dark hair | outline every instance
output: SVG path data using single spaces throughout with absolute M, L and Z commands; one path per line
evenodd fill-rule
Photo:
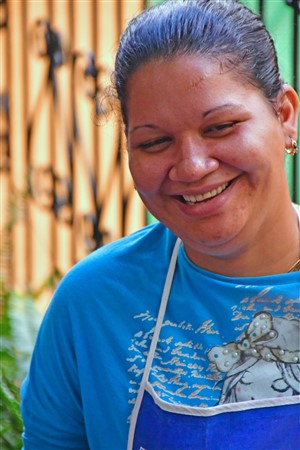
M 217 59 L 223 67 L 230 68 L 234 70 L 244 79 L 261 89 L 267 99 L 271 100 L 275 98 L 283 84 L 279 71 L 276 52 L 272 38 L 259 17 L 242 4 L 235 0 L 169 0 L 149 8 L 130 21 L 129 25 L 121 37 L 119 48 L 117 52 L 113 77 L 124 120 L 126 124 L 126 93 L 127 83 L 130 77 L 141 65 L 154 58 L 170 58 L 180 55 L 197 54 Z

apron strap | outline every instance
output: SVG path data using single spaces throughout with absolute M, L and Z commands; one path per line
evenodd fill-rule
M 133 410 L 131 415 L 128 442 L 127 446 L 128 450 L 132 449 L 136 425 L 139 411 L 142 401 L 144 392 L 148 379 L 157 344 L 167 305 L 176 265 L 179 247 L 181 243 L 181 239 L 178 237 L 174 246 L 169 266 L 161 299 L 159 311 L 154 332 L 151 343 L 146 362 L 140 386 Z

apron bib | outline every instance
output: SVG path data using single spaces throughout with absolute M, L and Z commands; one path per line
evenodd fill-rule
M 131 417 L 128 441 L 128 450 L 251 450 L 300 450 L 300 409 L 299 396 L 284 397 L 225 404 L 213 407 L 201 408 L 172 404 L 162 400 L 157 395 L 148 380 L 166 309 L 175 270 L 178 252 L 181 240 L 177 239 L 173 251 L 161 300 L 160 308 L 141 383 Z

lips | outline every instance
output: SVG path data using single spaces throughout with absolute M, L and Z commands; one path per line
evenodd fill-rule
M 192 205 L 212 198 L 215 197 L 221 193 L 228 187 L 230 183 L 228 182 L 227 182 L 211 190 L 203 194 L 191 195 L 183 195 L 182 197 L 185 202 Z

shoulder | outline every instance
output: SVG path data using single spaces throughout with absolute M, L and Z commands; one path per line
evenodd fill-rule
M 138 270 L 141 264 L 148 262 L 153 258 L 165 258 L 169 259 L 176 237 L 165 226 L 160 223 L 156 223 L 143 228 L 130 235 L 123 238 L 119 239 L 96 250 L 76 264 L 67 275 L 68 280 L 83 274 L 86 276 L 90 274 L 91 276 L 111 273 L 115 274 L 114 267 L 127 267 L 132 263 Z
M 153 279 L 153 277 L 166 272 L 174 245 L 177 237 L 161 223 L 156 223 L 143 228 L 132 234 L 104 246 L 98 249 L 80 261 L 64 276 L 57 289 L 54 298 L 54 302 L 58 297 L 60 303 L 68 303 L 72 299 L 85 298 L 85 301 L 89 301 L 93 294 L 102 295 L 107 292 L 111 296 L 116 289 L 120 290 L 122 285 L 129 285 L 133 286 L 137 283 L 139 284 L 146 280 Z

